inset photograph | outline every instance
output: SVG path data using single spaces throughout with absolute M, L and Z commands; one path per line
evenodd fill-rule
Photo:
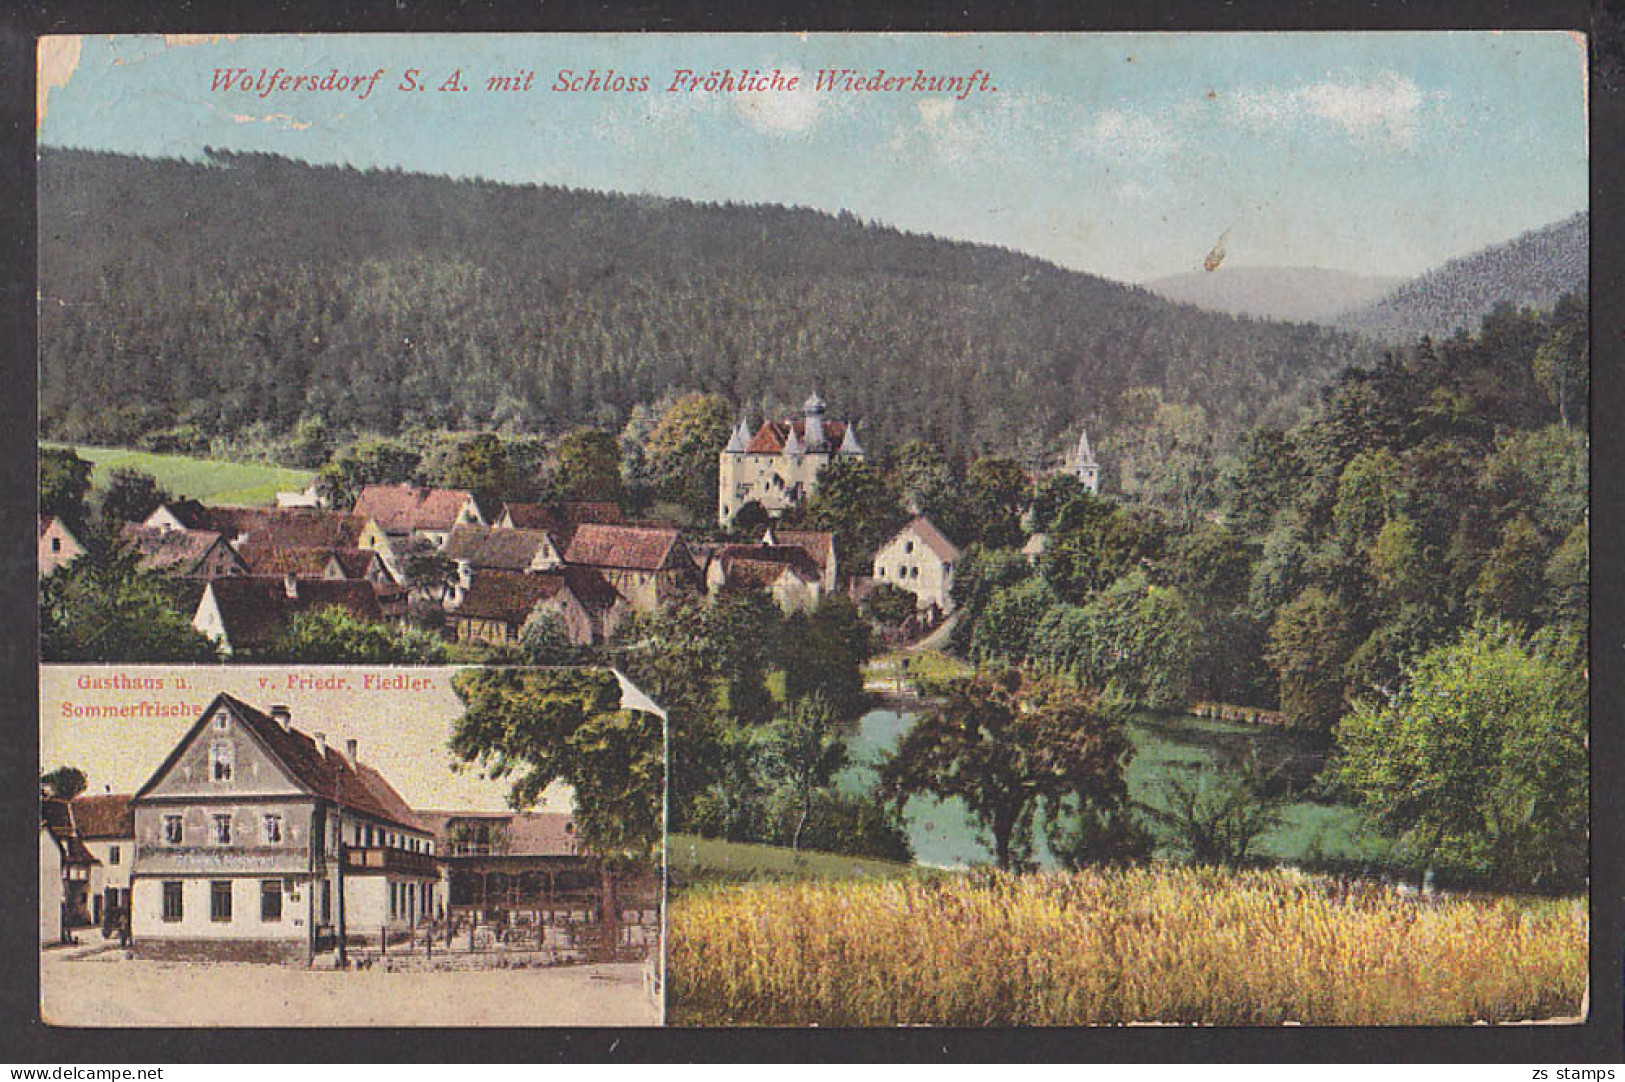
M 664 720 L 658 708 L 613 670 L 46 666 L 41 671 L 40 963 L 42 1014 L 48 1024 L 80 1026 L 659 1025 L 662 1017 L 662 867 Z

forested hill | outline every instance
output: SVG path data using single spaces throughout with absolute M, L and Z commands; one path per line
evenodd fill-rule
M 1204 407 L 1222 439 L 1261 421 L 1287 423 L 1333 373 L 1365 356 L 1363 343 L 1323 328 L 1252 321 L 1173 304 L 1147 292 L 999 248 L 948 241 L 805 209 L 713 204 L 313 165 L 270 156 L 212 153 L 204 164 L 47 148 L 40 159 L 42 434 L 48 438 L 125 443 L 181 422 L 224 434 L 261 421 L 274 434 L 318 414 L 330 428 L 395 432 L 416 425 L 554 431 L 579 423 L 619 426 L 633 406 L 686 390 L 717 391 L 756 415 L 798 403 L 815 387 L 877 447 L 912 435 L 936 439 L 948 452 L 1058 450 L 1061 435 L 1085 422 L 1108 448 L 1113 430 L 1144 414 L 1145 388 Z
M 1382 298 L 1337 318 L 1335 326 L 1389 341 L 1409 341 L 1424 335 L 1447 338 L 1461 328 L 1474 333 L 1484 317 L 1500 303 L 1546 310 L 1567 293 L 1585 293 L 1589 286 L 1589 214 L 1583 211 L 1564 220 L 1465 256 L 1402 284 Z

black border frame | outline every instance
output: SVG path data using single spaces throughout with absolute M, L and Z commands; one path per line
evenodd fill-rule
M 688 31 L 1347 30 L 1566 29 L 1590 34 L 1593 417 L 1607 417 L 1625 402 L 1620 360 L 1625 325 L 1614 299 L 1625 293 L 1619 249 L 1621 159 L 1625 156 L 1625 0 L 1310 0 L 1295 6 L 1259 0 L 1109 0 L 1085 5 L 1042 0 L 1020 8 L 993 3 L 867 4 L 859 0 L 665 2 L 525 4 L 492 0 L 364 0 L 336 13 L 322 0 L 286 0 L 203 9 L 188 0 L 26 0 L 0 17 L 0 334 L 9 394 L 0 396 L 0 599 L 10 632 L 0 640 L 0 722 L 11 730 L 0 743 L 0 852 L 10 857 L 0 868 L 0 957 L 23 960 L 0 975 L 0 1058 L 46 1065 L 81 1063 L 297 1061 L 322 1063 L 623 1061 L 882 1061 L 917 1063 L 966 1061 L 1616 1063 L 1625 1060 L 1625 1003 L 1620 986 L 1625 957 L 1625 884 L 1617 778 L 1625 764 L 1625 736 L 1619 730 L 1622 667 L 1620 525 L 1625 493 L 1619 430 L 1592 425 L 1592 1012 L 1586 1025 L 1452 1028 L 1111 1028 L 1010 1030 L 291 1029 L 101 1030 L 54 1028 L 41 1025 L 33 933 L 15 915 L 29 913 L 34 889 L 17 870 L 30 868 L 37 769 L 37 600 L 33 533 L 36 475 L 34 77 L 36 36 L 49 33 L 256 32 Z

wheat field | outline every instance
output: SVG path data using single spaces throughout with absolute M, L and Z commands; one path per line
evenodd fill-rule
M 1391 888 L 1273 871 L 1237 872 L 1199 868 L 1156 868 L 1015 876 L 987 873 L 919 879 L 699 887 L 674 898 L 670 916 L 668 1020 L 677 1025 L 1029 1026 L 1161 1023 L 1232 1025 L 1454 1025 L 1578 1015 L 1586 981 L 1588 920 L 1584 899 L 1414 898 Z

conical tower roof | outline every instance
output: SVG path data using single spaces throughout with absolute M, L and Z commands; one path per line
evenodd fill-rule
M 749 438 L 749 434 L 746 420 L 742 417 L 738 424 L 733 430 L 725 450 L 729 453 L 745 453 Z
M 855 434 L 855 424 L 849 422 L 845 427 L 843 438 L 838 452 L 844 454 L 861 455 L 865 453 L 858 441 Z

